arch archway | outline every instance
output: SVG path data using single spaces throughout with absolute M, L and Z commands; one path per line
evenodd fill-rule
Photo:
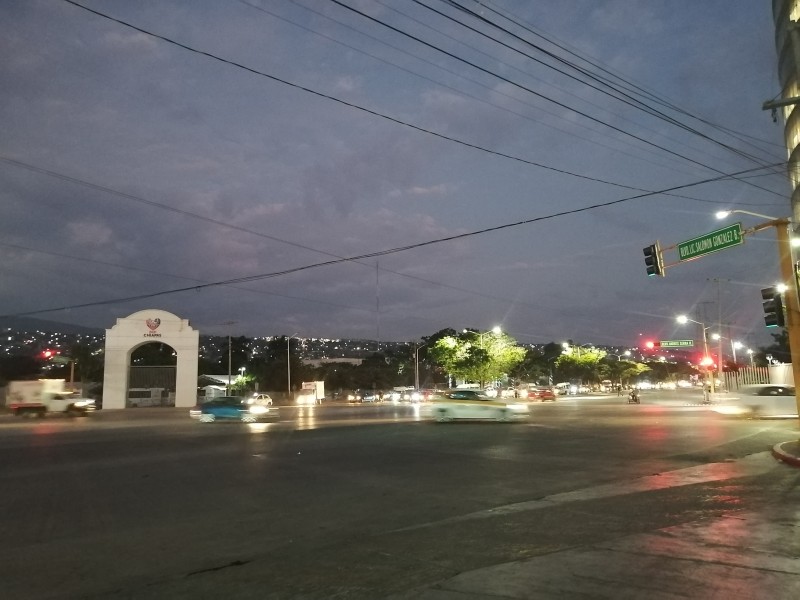
M 153 309 L 149 309 L 136 312 L 124 318 L 119 318 L 112 328 L 106 330 L 105 349 L 105 367 L 103 391 L 103 409 L 125 409 L 129 384 L 129 366 L 131 362 L 131 354 L 140 346 L 155 341 L 168 345 L 176 351 L 175 407 L 190 407 L 195 405 L 197 400 L 197 388 L 199 345 L 199 332 L 191 327 L 188 321 L 166 311 Z

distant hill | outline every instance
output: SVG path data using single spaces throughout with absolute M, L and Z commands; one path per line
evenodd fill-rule
M 50 333 L 78 334 L 89 335 L 104 335 L 105 330 L 100 328 L 93 328 L 77 325 L 28 317 L 8 317 L 0 319 L 0 328 L 8 328 L 18 331 L 40 331 Z

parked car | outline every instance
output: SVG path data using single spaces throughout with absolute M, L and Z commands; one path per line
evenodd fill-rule
M 430 404 L 425 405 L 426 414 L 434 418 L 439 422 L 446 422 L 458 419 L 490 419 L 498 421 L 508 421 L 527 417 L 529 413 L 528 405 L 511 399 L 493 398 L 478 390 L 453 390 L 431 398 Z
M 795 387 L 779 384 L 757 384 L 742 386 L 729 397 L 720 399 L 710 407 L 715 412 L 726 414 L 765 417 L 798 417 Z
M 190 417 L 205 423 L 209 423 L 221 420 L 236 421 L 252 423 L 262 421 L 276 420 L 279 416 L 279 409 L 268 405 L 249 403 L 245 398 L 236 396 L 220 396 L 212 399 L 196 406 L 190 410 Z

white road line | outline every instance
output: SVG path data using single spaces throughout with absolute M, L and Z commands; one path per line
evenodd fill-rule
M 697 484 L 757 475 L 767 472 L 778 465 L 769 452 L 761 452 L 733 461 L 710 463 L 638 478 L 632 480 L 607 484 L 556 494 L 540 499 L 499 506 L 476 512 L 395 530 L 399 532 L 437 526 L 442 524 L 488 518 L 548 508 L 574 502 L 599 499 Z

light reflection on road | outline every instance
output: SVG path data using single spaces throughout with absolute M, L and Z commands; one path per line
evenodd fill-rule
M 547 496 L 539 499 L 498 506 L 476 512 L 413 526 L 398 531 L 418 529 L 447 523 L 487 518 L 543 509 L 569 503 L 613 497 L 637 493 L 725 480 L 762 474 L 776 468 L 776 463 L 769 452 L 761 452 L 740 459 L 719 463 L 709 463 L 632 479 L 627 481 L 619 481 Z

